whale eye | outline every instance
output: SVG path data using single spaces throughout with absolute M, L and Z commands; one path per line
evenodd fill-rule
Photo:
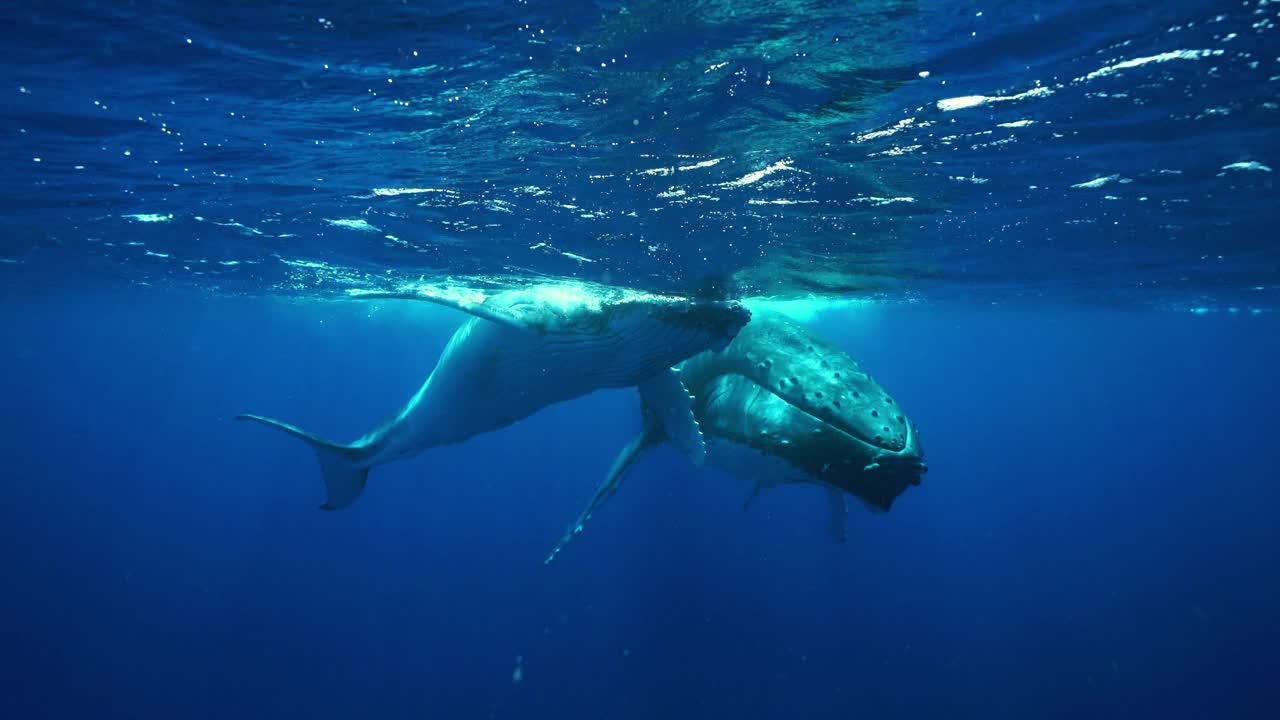
M 878 411 L 874 410 L 871 411 L 871 416 L 874 417 L 879 417 L 879 415 Z
M 816 398 L 820 399 L 823 397 L 823 393 L 819 391 L 814 394 Z

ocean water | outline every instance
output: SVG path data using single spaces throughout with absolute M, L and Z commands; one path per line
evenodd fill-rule
M 1280 483 L 1273 456 L 1280 419 L 1280 263 L 1276 179 L 1280 164 L 1280 3 L 1270 2 L 511 2 L 31 3 L 6 8 L 0 28 L 0 202 L 9 228 L 0 238 L 0 434 L 5 502 L 0 503 L 0 716 L 7 718 L 355 717 L 1270 718 L 1280 713 L 1274 656 L 1280 641 Z M 922 434 L 929 473 L 882 514 L 851 504 L 845 543 L 831 542 L 822 489 L 798 484 L 765 491 L 743 512 L 751 484 L 662 446 L 636 463 L 624 487 L 551 566 L 541 562 L 641 423 L 636 392 L 613 388 L 549 407 L 511 426 L 377 468 L 356 505 L 327 513 L 315 459 L 302 443 L 231 418 L 261 411 L 334 438 L 353 439 L 396 411 L 428 374 L 465 314 L 429 303 L 352 298 L 351 292 L 426 286 L 492 291 L 544 282 L 588 283 L 778 307 L 854 358 L 894 396 Z

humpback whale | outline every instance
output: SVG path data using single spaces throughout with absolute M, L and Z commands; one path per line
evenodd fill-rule
M 918 431 L 893 399 L 850 357 L 779 313 L 755 311 L 753 318 L 723 350 L 703 352 L 678 367 L 681 382 L 694 398 L 693 411 L 706 440 L 707 462 L 754 484 L 744 509 L 766 488 L 788 483 L 813 483 L 827 488 L 830 530 L 839 542 L 844 540 L 845 496 L 852 495 L 874 511 L 888 511 L 895 499 L 927 471 Z M 549 564 L 619 488 L 628 471 L 645 451 L 669 439 L 652 408 L 642 399 L 643 431 L 622 450 L 586 508 L 545 559 Z
M 692 400 L 671 367 L 703 350 L 724 348 L 749 319 L 750 313 L 738 302 L 680 298 L 581 284 L 544 284 L 500 292 L 492 296 L 426 287 L 394 292 L 351 291 L 353 297 L 367 299 L 404 299 L 434 302 L 472 315 L 454 334 L 425 382 L 396 416 L 349 444 L 335 443 L 280 420 L 247 413 L 236 418 L 266 424 L 307 442 L 316 452 L 328 496 L 321 509 L 334 510 L 348 506 L 361 495 L 371 467 L 418 454 L 431 447 L 459 442 L 478 434 L 503 428 L 552 404 L 585 395 L 598 389 L 637 386 L 657 426 L 700 465 L 705 456 L 705 445 L 692 411 Z

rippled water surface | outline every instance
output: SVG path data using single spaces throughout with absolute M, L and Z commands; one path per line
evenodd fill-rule
M 0 243 L 0 282 L 13 289 L 105 283 L 193 286 L 218 292 L 329 295 L 351 288 L 445 278 L 477 284 L 560 276 L 671 291 L 787 295 L 814 293 L 1073 299 L 1208 309 L 1271 310 L 1280 280 L 1280 251 L 1268 226 L 1276 221 L 1275 168 L 1280 167 L 1278 2 L 750 2 L 708 2 L 193 3 L 32 3 L 10 10 L 2 28 L 1 195 L 10 228 Z

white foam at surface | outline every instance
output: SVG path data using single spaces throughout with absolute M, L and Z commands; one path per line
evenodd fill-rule
M 1111 176 L 1100 177 L 1087 181 L 1071 185 L 1072 188 L 1089 189 L 1099 188 L 1109 183 L 1118 179 L 1120 175 L 1109 175 Z
M 1222 170 L 1251 171 L 1272 172 L 1272 168 L 1255 161 L 1249 161 L 1247 162 L 1238 162 L 1229 164 L 1222 167 Z
M 1122 61 L 1111 65 L 1105 66 L 1087 74 L 1081 79 L 1090 80 L 1114 74 L 1122 70 L 1133 68 L 1153 63 L 1162 63 L 1174 60 L 1194 60 L 1206 57 L 1223 55 L 1223 50 L 1176 50 L 1145 57 Z
M 684 166 L 679 166 L 675 169 L 679 171 L 685 171 L 704 168 L 713 166 L 721 162 L 722 158 L 715 158 L 713 159 L 707 160 Z
M 739 187 L 755 183 L 771 174 L 782 171 L 795 171 L 796 169 L 785 160 L 781 160 L 763 169 L 749 173 L 736 180 L 720 184 L 721 187 Z
M 871 196 L 862 196 L 862 197 L 851 198 L 851 202 L 860 203 L 869 203 L 878 206 L 882 206 L 894 203 L 913 203 L 917 201 L 912 197 L 899 197 L 887 198 Z
M 890 136 L 904 129 L 910 128 L 915 122 L 915 118 L 905 118 L 889 128 L 870 132 L 856 136 L 855 142 L 860 143 L 878 138 Z
M 367 232 L 379 232 L 379 229 L 373 226 L 363 219 L 325 219 L 325 222 L 335 226 L 358 231 Z
M 1031 97 L 1047 96 L 1055 92 L 1049 87 L 1037 87 L 1030 90 L 1013 95 L 1001 96 L 986 96 L 976 95 L 951 98 L 937 101 L 936 105 L 939 109 L 947 112 L 962 109 L 981 106 L 992 103 L 1019 100 Z
M 408 195 L 430 193 L 444 193 L 457 196 L 457 192 L 452 190 L 436 188 L 376 188 L 372 189 L 372 196 L 391 196 Z

